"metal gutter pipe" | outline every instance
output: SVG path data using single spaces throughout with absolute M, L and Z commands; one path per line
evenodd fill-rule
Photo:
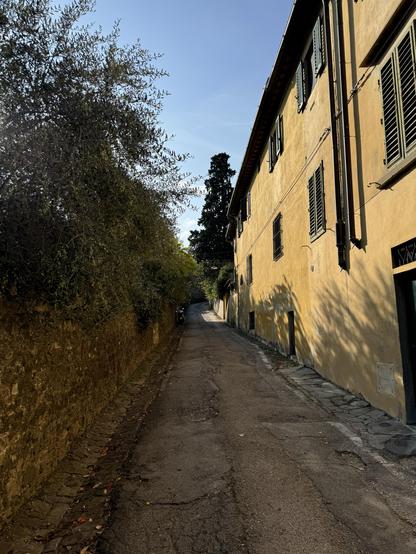
M 337 86 L 341 128 L 340 132 L 341 138 L 341 147 L 340 151 L 342 166 L 342 174 L 346 196 L 345 206 L 348 222 L 349 239 L 354 246 L 361 249 L 362 245 L 361 240 L 357 238 L 356 233 L 354 202 L 354 197 L 352 181 L 350 134 L 347 93 L 345 66 L 345 46 L 342 9 L 340 0 L 333 0 L 333 8 L 335 44 L 335 55 L 337 67 Z
M 344 218 L 344 210 L 340 176 L 341 174 L 339 160 L 339 149 L 337 132 L 336 109 L 336 105 L 334 87 L 334 72 L 332 56 L 332 42 L 329 13 L 328 0 L 322 0 L 323 7 L 325 40 L 326 46 L 329 87 L 331 127 L 333 157 L 335 193 L 336 215 L 336 243 L 338 251 L 338 265 L 344 270 L 348 269 L 346 242 L 346 226 Z

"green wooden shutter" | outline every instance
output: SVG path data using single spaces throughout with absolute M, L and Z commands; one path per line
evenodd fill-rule
M 410 31 L 400 43 L 397 49 L 398 71 L 399 83 L 401 95 L 402 110 L 404 138 L 404 143 L 406 154 L 416 143 L 416 89 L 415 66 L 413 43 Z
M 247 199 L 248 198 L 244 197 L 240 200 L 240 208 L 241 218 L 242 222 L 245 222 L 247 219 Z
M 316 220 L 316 232 L 318 233 L 323 230 L 325 230 L 326 223 L 325 218 L 325 210 L 324 187 L 324 179 L 323 162 L 321 162 L 320 167 L 316 170 L 315 175 L 315 198 Z
M 282 244 L 282 232 L 281 223 L 282 217 L 280 213 L 273 222 L 273 259 L 276 260 L 281 257 L 283 253 Z
M 385 134 L 386 162 L 388 166 L 398 160 L 401 156 L 401 146 L 397 98 L 398 100 L 395 78 L 395 69 L 394 58 L 391 56 L 381 69 L 381 85 L 383 109 L 383 119 Z
M 317 232 L 316 219 L 316 213 L 315 190 L 315 174 L 310 177 L 308 182 L 308 186 L 309 208 L 309 218 L 310 230 L 309 232 L 311 237 L 315 236 Z
M 269 172 L 272 172 L 273 170 L 274 165 L 273 158 L 273 136 L 272 134 L 269 138 Z
M 322 25 L 321 17 L 318 17 L 313 30 L 313 51 L 314 67 L 315 75 L 318 76 L 321 72 L 323 68 L 324 64 L 323 46 Z
M 297 103 L 298 107 L 298 112 L 302 111 L 305 105 L 306 98 L 305 97 L 305 84 L 304 65 L 302 61 L 301 61 L 297 69 L 296 74 Z
M 276 158 L 283 153 L 283 116 L 279 115 L 276 122 Z

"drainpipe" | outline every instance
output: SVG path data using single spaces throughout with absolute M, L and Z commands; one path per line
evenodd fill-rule
M 339 150 L 337 130 L 335 94 L 334 89 L 334 72 L 332 56 L 332 42 L 329 13 L 328 0 L 322 0 L 323 6 L 324 22 L 325 42 L 326 46 L 329 87 L 330 111 L 334 174 L 335 195 L 336 215 L 336 242 L 338 253 L 338 265 L 344 270 L 348 269 L 346 239 L 346 226 L 344 216 L 344 205 L 341 187 L 341 173 L 339 161 Z
M 353 185 L 352 183 L 351 160 L 350 132 L 348 110 L 347 89 L 345 67 L 345 46 L 342 11 L 342 6 L 340 0 L 333 0 L 334 35 L 335 37 L 335 56 L 337 68 L 337 78 L 336 82 L 338 97 L 339 114 L 341 125 L 340 136 L 341 134 L 341 146 L 340 150 L 344 188 L 346 192 L 346 198 L 345 207 L 348 219 L 349 235 L 349 239 L 353 245 L 360 249 L 362 248 L 362 242 L 356 235 Z

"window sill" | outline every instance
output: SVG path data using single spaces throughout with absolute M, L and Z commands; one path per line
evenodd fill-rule
M 312 236 L 310 234 L 310 242 L 312 243 L 319 239 L 324 233 L 325 235 L 326 229 L 327 228 L 320 230 L 317 234 Z
M 404 159 L 398 162 L 385 173 L 379 180 L 372 184 L 376 184 L 378 189 L 385 189 L 391 186 L 408 173 L 416 166 L 416 149 L 411 154 Z

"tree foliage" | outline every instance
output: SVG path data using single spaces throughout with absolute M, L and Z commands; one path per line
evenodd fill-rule
M 200 275 L 201 286 L 207 299 L 212 303 L 217 298 L 222 298 L 222 294 L 229 271 L 233 261 L 233 247 L 226 239 L 226 230 L 228 223 L 227 213 L 232 194 L 232 187 L 231 180 L 235 173 L 231 168 L 229 162 L 229 155 L 225 153 L 220 153 L 211 157 L 211 162 L 208 177 L 205 181 L 206 192 L 204 204 L 200 218 L 198 222 L 200 229 L 191 231 L 189 239 L 190 249 L 199 264 L 201 276 Z
M 229 155 L 225 153 L 220 153 L 212 157 L 208 177 L 205 181 L 206 192 L 204 204 L 199 222 L 200 229 L 192 231 L 189 238 L 191 251 L 198 262 L 203 264 L 205 272 L 208 276 L 216 276 L 221 266 L 233 260 L 233 252 L 231 244 L 225 238 L 226 230 L 228 223 L 227 212 L 232 193 L 232 187 L 231 180 L 235 173 L 231 168 L 229 162 Z
M 50 0 L 1 0 L 0 12 L 0 291 L 17 300 L 44 302 L 74 316 L 100 319 L 133 306 L 144 321 L 152 318 L 162 298 L 173 301 L 182 296 L 183 279 L 192 266 L 189 256 L 181 250 L 174 238 L 173 210 L 186 200 L 191 185 L 179 168 L 184 158 L 168 148 L 168 137 L 158 122 L 164 95 L 155 82 L 166 73 L 156 67 L 157 58 L 137 43 L 127 46 L 119 45 L 119 30 L 116 25 L 110 35 L 104 35 L 100 29 L 82 25 L 79 20 L 93 8 L 92 0 L 74 0 L 62 8 L 55 7 Z

